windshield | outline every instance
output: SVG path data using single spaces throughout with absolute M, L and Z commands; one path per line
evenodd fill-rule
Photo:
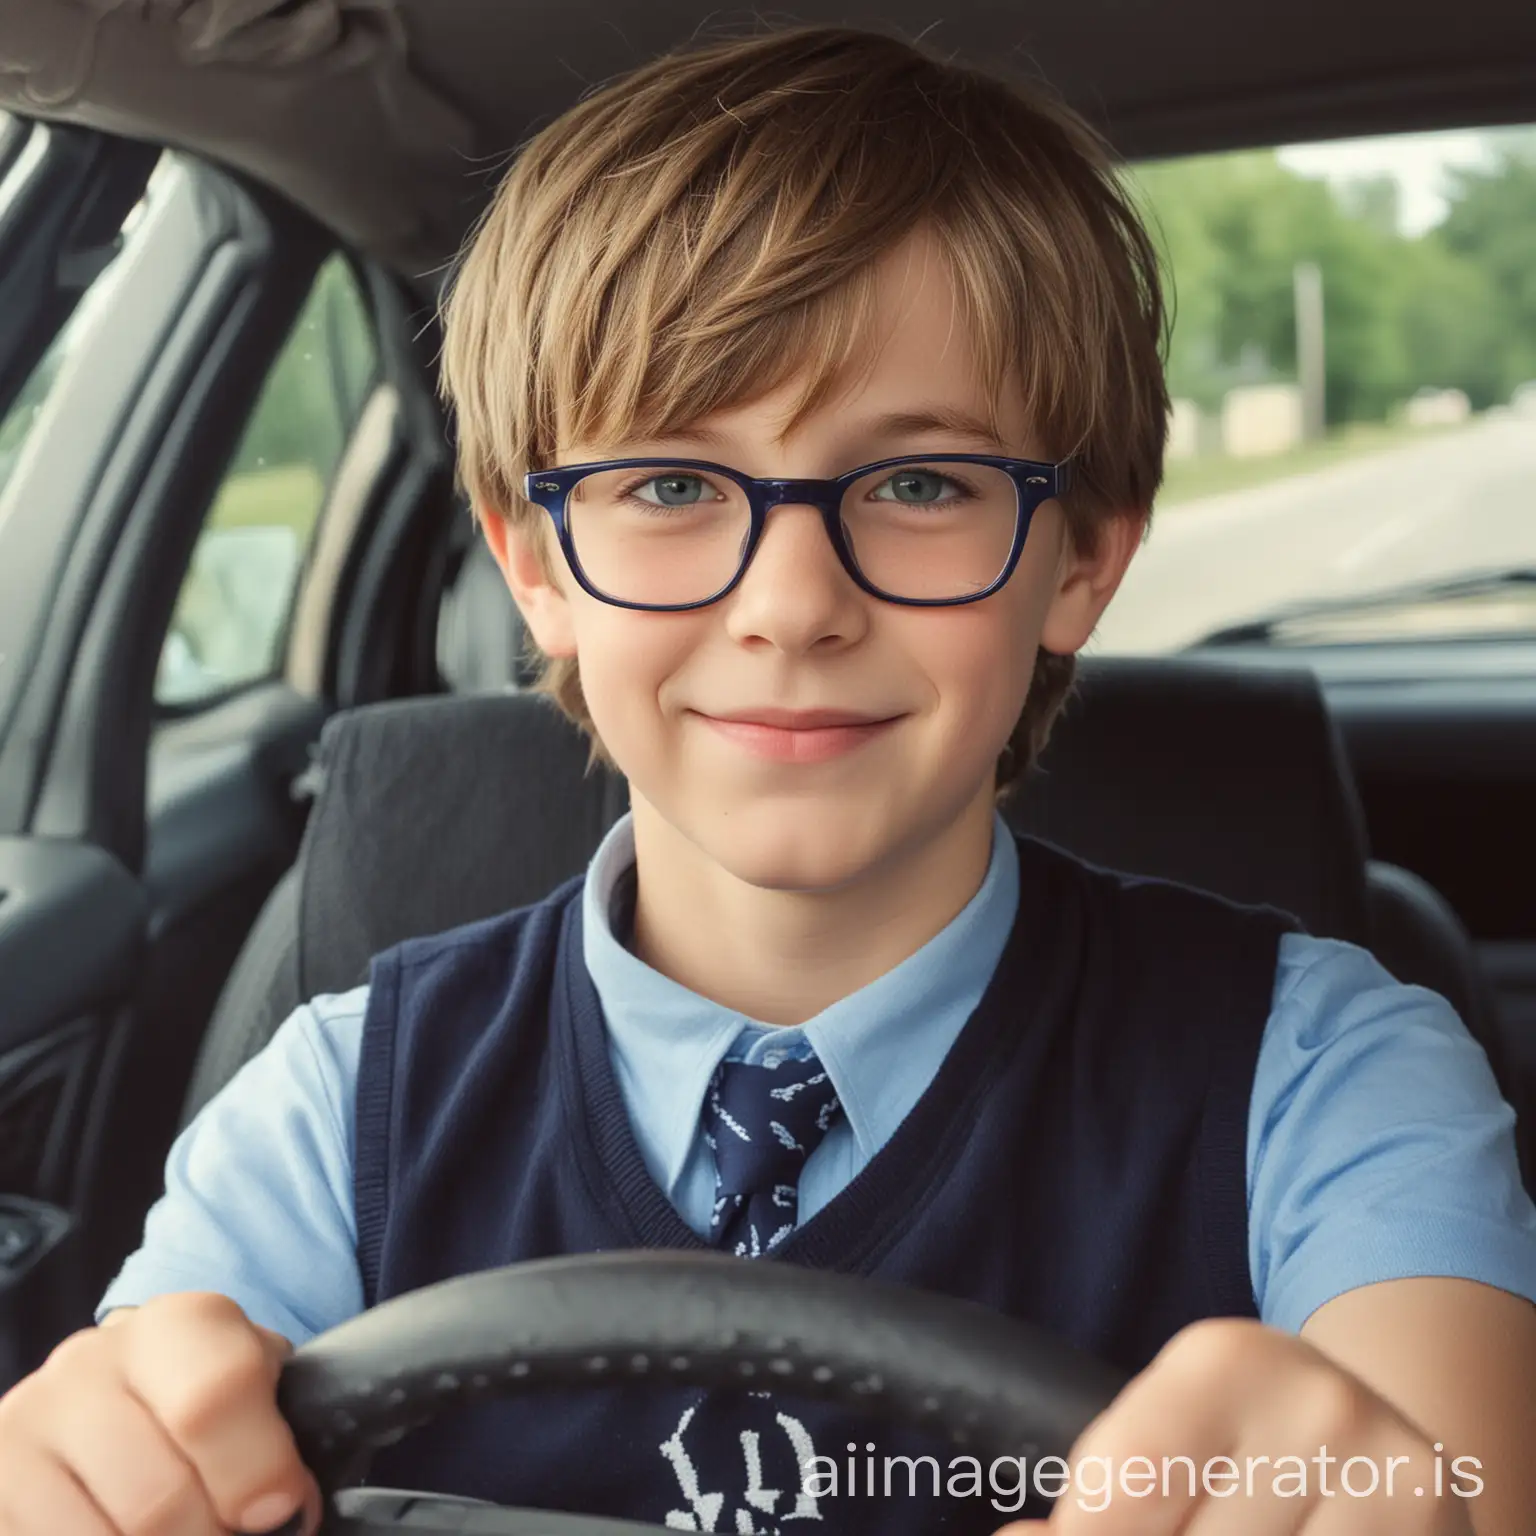
M 1168 359 L 1173 411 L 1165 481 L 1149 537 L 1103 621 L 1093 647 L 1098 653 L 1175 651 L 1240 628 L 1267 643 L 1342 643 L 1536 632 L 1536 586 L 1518 577 L 1536 567 L 1536 127 L 1345 141 L 1140 165 L 1130 177 L 1163 253 L 1177 311 Z M 1517 573 L 1495 599 L 1456 579 Z M 1400 611 L 1385 613 L 1380 597 L 1402 590 Z M 1305 610 L 1309 623 L 1269 623 Z

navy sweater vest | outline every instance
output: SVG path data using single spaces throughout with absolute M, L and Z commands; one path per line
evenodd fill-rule
M 1211 1315 L 1256 1315 L 1247 1254 L 1245 1131 L 1256 1057 L 1271 1004 L 1279 939 L 1291 920 L 1166 883 L 1109 874 L 1022 837 L 1019 917 L 990 983 L 926 1093 L 870 1164 L 768 1260 L 823 1267 L 965 1297 L 1046 1328 L 1132 1373 L 1184 1325 Z M 540 1257 L 636 1247 L 704 1249 L 645 1169 L 611 1067 L 601 1009 L 582 957 L 580 878 L 534 906 L 387 951 L 374 960 L 358 1081 L 355 1191 L 360 1263 L 368 1305 L 454 1275 Z M 1007 1469 L 975 1466 L 948 1446 L 819 1404 L 772 1396 L 623 1386 L 475 1405 L 446 1416 L 374 1456 L 370 1482 L 743 1535 L 808 1522 L 806 1533 L 988 1532 L 1022 1513 Z

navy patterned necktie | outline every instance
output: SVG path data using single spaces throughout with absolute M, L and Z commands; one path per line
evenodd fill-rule
M 711 1082 L 702 1113 L 704 1136 L 716 1155 L 717 1185 L 710 1239 L 715 1245 L 743 1257 L 756 1258 L 770 1252 L 787 1238 L 797 1222 L 799 1177 L 807 1159 L 826 1134 L 841 1108 L 835 1090 L 817 1057 L 793 1058 L 774 1052 L 761 1063 L 722 1061 Z

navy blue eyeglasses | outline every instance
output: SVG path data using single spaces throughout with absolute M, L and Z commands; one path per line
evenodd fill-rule
M 867 464 L 835 479 L 758 479 L 714 462 L 669 458 L 621 459 L 529 472 L 524 495 L 550 514 L 570 570 L 584 590 L 603 602 L 635 610 L 674 611 L 703 607 L 722 599 L 740 582 L 762 538 L 769 510 L 782 503 L 816 506 L 842 566 L 857 585 L 876 598 L 911 606 L 950 606 L 978 601 L 1001 588 L 1016 568 L 1035 510 L 1070 487 L 1072 465 L 975 454 L 904 455 Z

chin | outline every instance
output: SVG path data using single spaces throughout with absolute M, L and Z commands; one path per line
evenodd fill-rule
M 910 832 L 888 806 L 883 816 L 868 804 L 855 808 L 835 797 L 821 802 L 808 798 L 760 800 L 745 806 L 733 805 L 697 831 L 697 840 L 713 860 L 744 882 L 762 889 L 794 891 L 832 891 L 856 881 L 884 862 Z

